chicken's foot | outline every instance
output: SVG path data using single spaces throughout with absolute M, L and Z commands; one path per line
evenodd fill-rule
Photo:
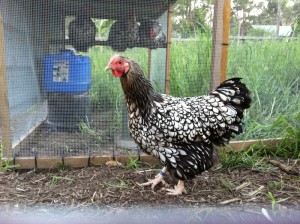
M 160 173 L 156 175 L 154 179 L 148 179 L 148 182 L 140 184 L 137 185 L 142 186 L 147 186 L 151 185 L 151 189 L 154 190 L 155 186 L 161 182 L 164 185 L 166 185 L 166 183 L 163 178 L 166 174 L 166 167 L 164 167 L 160 172 Z
M 186 192 L 184 185 L 184 181 L 180 180 L 179 179 L 177 186 L 174 187 L 174 189 L 166 189 L 169 193 L 166 194 L 171 195 L 180 195 L 184 193 L 185 194 L 187 194 L 187 190 Z

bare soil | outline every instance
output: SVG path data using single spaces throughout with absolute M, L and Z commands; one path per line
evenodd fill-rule
M 295 222 L 300 220 L 300 177 L 286 174 L 278 168 L 271 165 L 264 170 L 252 169 L 240 169 L 226 170 L 217 166 L 185 184 L 189 194 L 178 196 L 168 196 L 162 185 L 153 191 L 150 187 L 140 187 L 138 183 L 146 182 L 148 178 L 153 178 L 159 171 L 159 167 L 154 167 L 143 163 L 139 169 L 119 167 L 89 167 L 80 169 L 64 170 L 49 170 L 4 172 L 0 174 L 0 205 L 3 209 L 0 213 L 3 217 L 12 217 L 11 214 L 24 214 L 29 211 L 30 215 L 38 213 L 41 217 L 54 216 L 58 213 L 52 208 L 64 208 L 59 212 L 65 217 L 73 218 L 81 214 L 90 217 L 94 217 L 100 214 L 112 218 L 111 214 L 115 214 L 114 218 L 121 216 L 131 218 L 141 215 L 139 219 L 144 217 L 144 208 L 152 208 L 147 214 L 162 221 L 159 211 L 166 207 L 164 214 L 169 214 L 169 220 L 177 215 L 179 219 L 188 216 L 191 222 L 217 216 L 209 216 L 209 214 L 226 214 L 227 219 L 237 220 L 244 219 L 248 215 L 256 218 L 255 224 L 260 220 L 263 224 L 268 220 L 261 209 L 265 208 L 273 219 L 276 214 L 277 220 Z M 167 177 L 166 180 L 172 188 L 176 182 Z M 135 216 L 129 215 L 125 212 L 134 211 Z M 295 162 L 294 166 L 299 169 L 300 165 Z M 119 223 L 127 223 L 122 218 Z M 272 211 L 272 200 L 275 205 Z M 155 212 L 153 208 L 160 208 Z M 180 215 L 180 210 L 185 215 Z

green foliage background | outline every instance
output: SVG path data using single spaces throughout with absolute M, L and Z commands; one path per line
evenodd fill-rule
M 274 126 L 280 119 L 284 119 L 292 126 L 299 126 L 299 120 L 296 119 L 300 112 L 300 68 L 299 64 L 300 58 L 300 40 L 289 41 L 283 40 L 279 41 L 273 40 L 237 42 L 232 40 L 229 48 L 228 77 L 242 77 L 244 81 L 252 92 L 253 102 L 250 109 L 246 111 L 244 122 L 244 133 L 236 138 L 239 139 L 254 139 L 280 137 L 284 136 L 285 129 L 280 125 Z M 170 87 L 171 95 L 182 97 L 185 96 L 193 96 L 206 94 L 209 92 L 210 78 L 211 50 L 211 36 L 199 33 L 196 41 L 173 41 L 171 51 L 171 74 Z M 109 59 L 114 53 L 107 47 L 94 47 L 89 53 L 93 63 L 93 80 L 91 93 L 94 109 L 98 111 L 114 110 L 116 107 L 120 108 L 123 102 L 123 94 L 118 79 L 112 76 L 110 72 L 105 72 L 104 69 Z M 126 52 L 126 55 L 139 62 L 146 74 L 147 68 L 147 49 L 134 48 Z

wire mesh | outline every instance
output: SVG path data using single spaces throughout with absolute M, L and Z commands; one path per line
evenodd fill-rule
M 153 67 L 152 71 L 158 76 L 154 79 L 161 79 L 165 74 L 166 21 L 167 1 L 138 2 L 134 1 L 116 1 L 112 3 L 108 1 L 46 1 L 42 3 L 37 1 L 0 1 L 1 15 L 3 19 L 7 85 L 8 89 L 8 115 L 6 119 L 10 124 L 10 129 L 12 150 L 4 150 L 4 155 L 12 157 L 44 156 L 107 155 L 125 154 L 125 148 L 134 148 L 134 144 L 129 139 L 127 127 L 127 114 L 123 99 L 122 92 L 117 81 L 104 71 L 105 64 L 114 53 L 121 51 L 128 55 L 142 55 L 143 59 L 142 64 L 144 71 L 148 73 L 147 48 L 161 50 L 153 50 L 153 54 L 160 68 Z M 164 85 L 159 89 L 163 91 Z M 1 130 L 2 133 L 9 130 Z
M 1 103 L 1 110 L 10 113 L 1 117 L 1 123 L 9 122 L 11 128 L 10 135 L 12 150 L 5 150 L 3 155 L 12 157 L 45 156 L 70 156 L 115 155 L 126 154 L 127 149 L 137 154 L 135 145 L 129 136 L 127 124 L 127 112 L 124 102 L 124 96 L 118 79 L 113 78 L 110 73 L 103 71 L 112 54 L 119 53 L 131 57 L 139 63 L 145 74 L 152 82 L 155 89 L 163 94 L 166 90 L 166 60 L 170 59 L 170 80 L 169 93 L 177 97 L 203 95 L 209 92 L 212 52 L 212 24 L 214 8 L 210 1 L 167 1 L 163 0 L 143 1 L 74 1 L 67 0 L 43 1 L 27 0 L 29 1 L 4 0 L 0 2 L 4 41 L 0 46 L 5 48 L 7 99 Z M 282 136 L 281 125 L 274 128 L 273 123 L 284 116 L 287 122 L 295 123 L 294 117 L 299 113 L 299 86 L 299 66 L 296 62 L 298 55 L 296 35 L 292 28 L 280 28 L 294 20 L 286 16 L 278 22 L 278 15 L 270 12 L 259 20 L 260 11 L 256 11 L 255 16 L 247 12 L 252 8 L 248 4 L 241 6 L 248 10 L 243 13 L 235 1 L 232 5 L 231 35 L 229 51 L 228 77 L 238 76 L 242 77 L 253 93 L 253 106 L 245 115 L 245 133 L 236 139 L 250 139 Z M 172 21 L 173 25 L 171 55 L 167 57 L 168 9 L 174 2 Z M 279 28 L 292 31 L 290 33 L 282 31 L 285 39 L 279 36 Z M 1 128 L 2 141 L 8 131 Z M 276 31 L 268 32 L 263 25 L 272 24 L 268 28 Z M 266 8 L 272 1 L 262 1 Z M 217 14 L 217 20 L 222 21 L 222 14 Z M 298 17 L 295 13 L 290 16 Z M 253 16 L 258 17 L 252 21 Z

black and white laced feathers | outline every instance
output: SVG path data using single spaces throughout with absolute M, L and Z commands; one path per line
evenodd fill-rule
M 191 178 L 212 166 L 213 144 L 218 145 L 223 145 L 227 143 L 231 137 L 242 132 L 242 126 L 243 110 L 249 106 L 250 102 L 249 94 L 244 84 L 241 83 L 239 78 L 234 78 L 226 81 L 219 87 L 209 95 L 205 96 L 182 98 L 177 98 L 165 95 L 161 95 L 161 99 L 153 100 L 146 111 L 140 108 L 138 104 L 127 98 L 127 104 L 129 119 L 129 128 L 131 136 L 142 149 L 160 159 L 161 162 L 168 167 L 168 170 L 173 172 L 175 177 L 179 179 L 187 179 Z
M 149 80 L 146 79 L 138 64 L 134 61 L 120 55 L 116 55 L 111 60 L 107 68 L 112 70 L 113 75 L 120 77 L 121 82 L 125 95 L 128 112 L 130 134 L 140 148 L 144 151 L 158 158 L 167 169 L 172 176 L 181 180 L 187 180 L 208 169 L 213 165 L 213 145 L 225 145 L 233 136 L 242 132 L 242 121 L 244 109 L 249 108 L 251 102 L 250 93 L 246 86 L 242 83 L 240 78 L 235 78 L 227 80 L 221 84 L 218 88 L 207 95 L 194 97 L 178 98 L 162 94 L 155 92 Z

